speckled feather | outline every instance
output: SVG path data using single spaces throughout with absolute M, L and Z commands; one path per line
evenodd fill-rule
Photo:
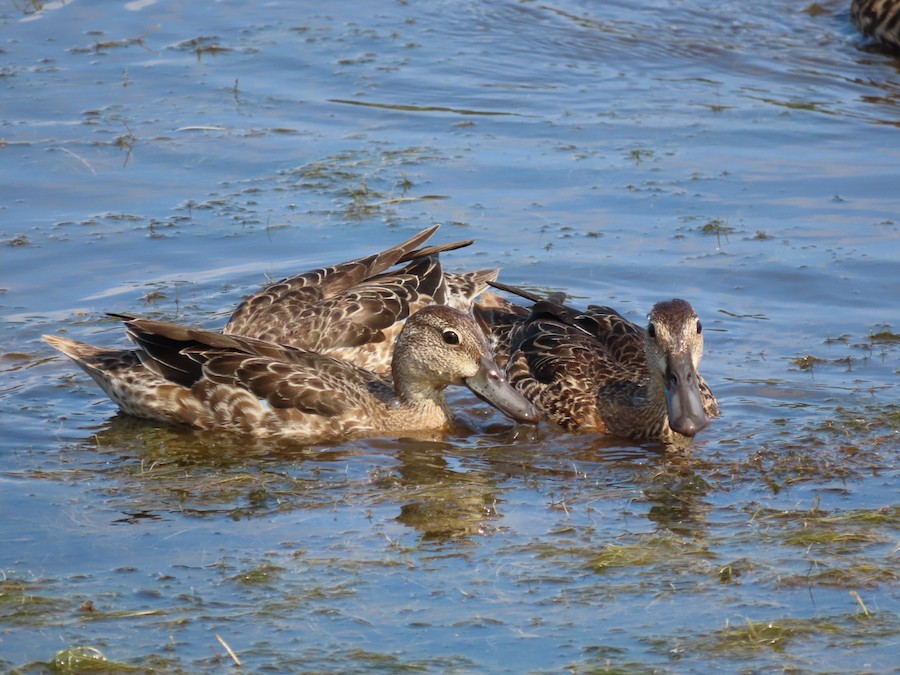
M 434 304 L 451 306 L 469 312 L 475 299 L 497 275 L 497 270 L 485 270 L 461 274 L 444 274 L 438 253 L 470 245 L 471 240 L 419 248 L 438 228 L 434 226 L 391 249 L 363 258 L 297 275 L 269 285 L 245 299 L 235 311 L 224 330 L 227 334 L 247 336 L 336 356 L 374 372 L 385 374 L 389 372 L 394 341 L 409 316 L 423 307 Z M 394 270 L 388 269 L 401 262 L 407 265 Z
M 900 49 L 900 0 L 853 0 L 851 4 L 851 19 L 861 34 L 874 40 L 883 45 L 896 49 Z
M 596 306 L 580 311 L 563 304 L 564 296 L 556 294 L 544 299 L 515 287 L 494 283 L 496 287 L 533 300 L 530 310 L 489 295 L 487 303 L 476 306 L 476 317 L 489 333 L 498 363 L 505 364 L 510 383 L 541 409 L 547 418 L 570 430 L 587 429 L 635 439 L 681 440 L 682 435 L 669 428 L 666 402 L 659 376 L 654 378 L 647 358 L 649 338 L 647 330 L 630 322 L 612 308 Z M 662 309 L 655 320 L 685 333 L 685 340 L 695 343 L 698 339 L 696 315 L 684 300 L 656 305 Z M 698 374 L 700 394 L 704 410 L 710 418 L 718 414 L 718 405 L 707 384 Z
M 448 384 L 467 384 L 487 367 L 493 367 L 492 381 L 502 400 L 529 421 L 538 419 L 532 407 L 510 388 L 491 359 L 485 337 L 471 317 L 447 306 L 431 306 L 416 313 L 399 336 L 393 364 L 393 385 L 376 374 L 331 356 L 274 344 L 252 338 L 232 336 L 145 319 L 123 316 L 129 337 L 139 346 L 136 350 L 108 350 L 56 336 L 45 336 L 44 340 L 74 360 L 125 412 L 139 417 L 207 429 L 218 429 L 262 435 L 283 435 L 306 441 L 388 433 L 444 430 L 452 420 L 442 392 Z M 454 342 L 446 341 L 451 332 Z

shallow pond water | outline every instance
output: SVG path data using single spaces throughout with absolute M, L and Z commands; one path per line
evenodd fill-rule
M 0 421 L 0 571 L 0 669 L 73 672 L 102 653 L 114 671 L 217 672 L 241 663 L 246 671 L 618 672 L 895 672 L 900 626 L 897 586 L 900 273 L 900 58 L 870 48 L 850 26 L 847 2 L 634 2 L 623 6 L 579 0 L 552 2 L 86 2 L 10 2 L 0 7 Z M 241 298 L 268 280 L 385 248 L 434 222 L 444 223 L 435 241 L 474 238 L 476 244 L 444 256 L 448 268 L 502 267 L 501 279 L 616 307 L 639 323 L 655 300 L 680 295 L 695 304 L 706 326 L 705 374 L 724 412 L 684 453 L 542 427 L 519 430 L 463 392 L 451 394 L 461 425 L 443 440 L 380 439 L 302 447 L 159 427 L 126 418 L 83 375 L 38 339 L 46 332 L 113 346 L 125 344 L 121 329 L 104 312 L 131 312 L 219 328 Z

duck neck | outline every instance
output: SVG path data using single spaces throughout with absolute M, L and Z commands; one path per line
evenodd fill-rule
M 620 398 L 624 403 L 611 418 L 609 425 L 609 431 L 635 437 L 637 428 L 639 438 L 666 440 L 671 431 L 668 424 L 668 415 L 663 380 L 650 374 L 641 382 L 630 383 L 628 394 Z
M 444 417 L 449 419 L 450 415 L 444 394 L 444 386 L 438 386 L 432 382 L 417 375 L 413 375 L 400 359 L 395 359 L 392 364 L 392 376 L 398 401 L 403 408 L 415 408 L 432 411 L 441 411 Z
M 672 430 L 669 424 L 668 410 L 663 377 L 657 374 L 650 376 L 647 405 L 645 414 L 649 421 L 647 437 L 660 440 L 665 443 L 671 443 L 688 438 Z

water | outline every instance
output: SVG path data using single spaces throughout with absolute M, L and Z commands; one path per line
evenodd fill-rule
M 163 671 L 216 672 L 234 665 L 217 634 L 250 671 L 580 672 L 607 667 L 632 672 L 844 671 L 895 672 L 900 627 L 896 589 L 898 373 L 900 60 L 867 47 L 850 26 L 847 3 L 634 2 L 621 7 L 591 2 L 241 3 L 76 2 L 8 3 L 0 8 L 0 243 L 2 530 L 0 601 L 0 665 L 39 673 L 63 649 L 92 646 L 114 662 Z M 611 304 L 638 322 L 656 300 L 677 295 L 690 299 L 705 321 L 707 351 L 702 367 L 725 412 L 684 455 L 551 429 L 517 430 L 463 392 L 452 394 L 465 423 L 440 443 L 385 439 L 302 448 L 156 427 L 122 417 L 89 380 L 38 340 L 46 332 L 104 344 L 124 344 L 121 330 L 104 312 L 133 312 L 218 328 L 242 297 L 270 279 L 385 248 L 434 221 L 444 223 L 435 240 L 476 239 L 474 246 L 446 255 L 450 269 L 500 266 L 504 281 L 569 292 L 577 302 Z

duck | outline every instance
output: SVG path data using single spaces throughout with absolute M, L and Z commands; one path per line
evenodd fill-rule
M 570 431 L 587 430 L 634 440 L 684 445 L 720 413 L 717 400 L 698 370 L 703 351 L 702 323 L 688 301 L 676 298 L 654 304 L 645 327 L 634 324 L 610 307 L 591 305 L 584 311 L 566 304 L 566 296 L 560 292 L 543 297 L 521 288 L 494 281 L 489 285 L 532 302 L 525 308 L 497 295 L 487 294 L 474 310 L 476 318 L 488 334 L 498 363 L 502 366 L 511 385 L 540 410 L 544 418 Z
M 852 22 L 861 34 L 872 39 L 881 45 L 895 50 L 900 49 L 900 0 L 852 0 L 850 12 Z
M 439 254 L 471 245 L 471 240 L 421 247 L 441 226 L 433 225 L 396 246 L 368 256 L 298 274 L 267 285 L 244 299 L 233 312 L 224 329 L 225 334 L 243 336 L 335 356 L 383 376 L 391 373 L 393 345 L 406 320 L 422 308 L 431 305 L 446 305 L 470 313 L 475 299 L 488 288 L 488 282 L 497 278 L 499 270 L 490 269 L 454 274 L 443 271 Z
M 453 419 L 443 392 L 448 385 L 463 385 L 515 421 L 534 424 L 541 418 L 535 406 L 513 389 L 492 357 L 486 337 L 472 316 L 447 305 L 431 305 L 416 312 L 405 323 L 397 338 L 391 365 L 392 381 L 334 356 L 242 336 L 232 335 L 127 315 L 112 315 L 121 319 L 136 349 L 118 349 L 96 346 L 59 336 L 45 335 L 43 339 L 83 369 L 124 412 L 135 417 L 207 430 L 283 437 L 306 442 L 448 430 Z

